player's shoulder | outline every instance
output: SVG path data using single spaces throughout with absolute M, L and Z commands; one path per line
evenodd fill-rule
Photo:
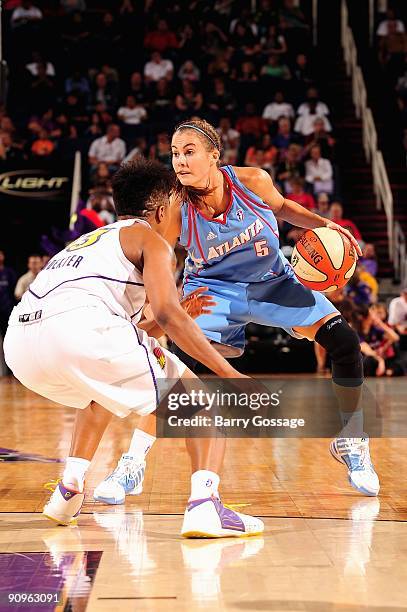
M 241 182 L 250 189 L 256 186 L 263 184 L 269 187 L 272 180 L 268 172 L 260 168 L 254 167 L 232 167 L 235 173 L 240 182 Z

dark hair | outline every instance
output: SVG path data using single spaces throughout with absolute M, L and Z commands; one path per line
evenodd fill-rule
M 174 134 L 180 130 L 192 130 L 199 138 L 207 151 L 219 150 L 221 153 L 221 139 L 213 125 L 202 119 L 193 119 L 180 123 L 175 129 Z M 177 177 L 175 184 L 174 193 L 184 202 L 189 202 L 193 205 L 199 205 L 204 197 L 212 193 L 215 189 L 184 186 Z
M 174 175 L 170 170 L 157 161 L 149 160 L 140 157 L 123 165 L 112 177 L 113 199 L 117 216 L 145 217 L 159 206 L 168 203 L 168 197 L 174 186 Z

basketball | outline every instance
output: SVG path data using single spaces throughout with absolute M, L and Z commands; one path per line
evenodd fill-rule
M 347 237 L 338 231 L 322 227 L 311 230 L 307 230 L 296 243 L 292 255 L 291 262 L 296 276 L 303 285 L 311 289 L 323 292 L 331 292 L 344 286 L 352 276 L 356 267 L 356 254 L 353 246 Z

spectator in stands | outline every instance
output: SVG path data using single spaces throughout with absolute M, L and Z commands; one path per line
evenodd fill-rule
M 149 154 L 150 159 L 154 159 L 159 161 L 168 168 L 172 168 L 172 156 L 171 145 L 169 137 L 167 132 L 162 132 L 157 135 L 156 143 L 151 146 Z
M 265 60 L 271 55 L 279 55 L 284 56 L 287 52 L 287 44 L 285 39 L 283 35 L 277 30 L 277 26 L 274 24 L 270 24 L 268 28 L 267 34 L 262 37 L 260 41 L 261 47 L 261 52 Z
M 43 16 L 42 12 L 38 7 L 34 6 L 31 0 L 22 0 L 21 5 L 15 8 L 13 12 L 11 17 L 11 21 L 12 27 L 16 28 L 20 28 L 28 25 L 37 23 L 38 21 L 42 20 Z
M 60 4 L 66 14 L 68 14 L 76 12 L 85 12 L 87 7 L 86 8 L 86 4 L 85 0 L 60 0 Z
M 308 29 L 308 25 L 304 14 L 301 10 L 296 4 L 295 0 L 283 0 L 283 5 L 280 12 L 280 17 L 284 22 L 286 29 Z
M 91 92 L 90 83 L 88 78 L 82 74 L 80 70 L 75 70 L 72 75 L 66 78 L 64 85 L 65 93 L 69 95 L 69 94 L 74 93 L 79 96 L 83 99 L 86 105 L 90 105 Z
M 39 64 L 44 64 L 46 68 L 46 75 L 52 78 L 55 78 L 56 74 L 54 65 L 50 61 L 45 61 L 41 53 L 37 51 L 32 51 L 32 62 L 26 64 L 26 68 L 30 74 L 30 75 L 34 77 L 38 76 Z
M 400 335 L 400 347 L 402 351 L 407 351 L 407 287 L 402 289 L 399 297 L 392 299 L 389 305 L 389 317 L 388 321 L 391 326 L 395 328 L 396 332 Z
M 118 119 L 125 124 L 130 126 L 139 125 L 147 119 L 147 113 L 145 107 L 140 103 L 136 101 L 133 95 L 128 95 L 126 99 L 126 103 L 118 109 L 117 113 Z
M 398 33 L 405 33 L 405 27 L 402 21 L 396 18 L 395 12 L 393 8 L 389 8 L 386 12 L 386 18 L 380 22 L 376 33 L 378 37 L 387 36 L 391 31 L 395 31 Z
M 144 39 L 144 47 L 149 50 L 156 51 L 163 53 L 178 47 L 178 42 L 175 33 L 169 29 L 167 21 L 164 19 L 160 19 L 157 24 L 157 28 L 146 35 Z
M 212 21 L 208 21 L 204 26 L 200 47 L 200 52 L 208 56 L 212 57 L 223 51 L 228 44 L 229 40 L 225 32 Z M 193 57 L 191 54 L 189 57 Z
M 16 146 L 9 132 L 0 132 L 0 164 L 4 162 L 18 162 L 22 161 L 24 157 L 23 152 L 20 147 Z
M 369 306 L 373 303 L 373 299 L 371 290 L 369 286 L 360 279 L 359 272 L 357 269 L 354 274 L 348 282 L 345 288 L 345 293 L 347 297 L 351 299 L 356 306 L 362 306 L 366 305 Z
M 325 218 L 329 218 L 330 214 L 329 208 L 330 206 L 330 201 L 329 196 L 328 194 L 324 192 L 320 192 L 317 197 L 316 208 L 316 213 Z
M 301 178 L 292 178 L 289 182 L 290 189 L 287 194 L 287 198 L 291 199 L 304 207 L 310 210 L 314 210 L 316 208 L 315 201 L 312 194 L 308 193 L 304 191 L 304 180 Z
M 335 140 L 327 130 L 325 124 L 326 118 L 322 117 L 317 117 L 313 122 L 313 132 L 306 137 L 305 140 L 306 145 L 304 148 L 303 154 L 305 157 L 314 145 L 319 145 L 321 150 L 322 157 L 332 160 L 334 156 L 334 152 Z M 306 120 L 305 116 L 303 120 Z
M 362 241 L 362 237 L 360 232 L 355 223 L 349 219 L 343 219 L 343 208 L 340 202 L 334 200 L 330 207 L 330 217 L 332 221 L 345 228 L 349 230 L 358 241 Z
M 112 124 L 108 127 L 106 135 L 93 141 L 89 150 L 89 163 L 93 172 L 96 168 L 96 165 L 102 161 L 107 163 L 111 172 L 117 170 L 119 165 L 124 159 L 126 152 L 126 146 L 124 141 L 120 137 L 120 128 L 117 124 Z
M 200 70 L 192 60 L 186 60 L 182 65 L 179 70 L 177 75 L 180 80 L 189 80 L 193 82 L 198 82 L 200 79 Z
M 108 164 L 104 162 L 97 163 L 97 165 L 94 173 L 92 177 L 92 184 L 95 186 L 101 186 L 103 185 L 108 186 L 110 182 L 111 175 Z
M 277 55 L 270 55 L 267 60 L 266 64 L 262 66 L 260 73 L 264 80 L 268 81 L 270 84 L 270 86 L 277 87 L 284 84 L 284 81 L 291 79 L 291 74 L 288 65 L 284 63 L 281 63 L 280 57 Z
M 331 163 L 328 159 L 321 157 L 321 148 L 317 145 L 313 145 L 310 150 L 310 159 L 305 164 L 305 178 L 307 182 L 311 184 L 314 192 L 316 194 L 323 192 L 330 194 L 334 191 L 333 176 L 333 171 Z M 332 205 L 331 207 L 331 213 L 332 211 Z
M 322 117 L 328 116 L 330 114 L 330 110 L 326 104 L 320 100 L 319 95 L 318 89 L 314 87 L 311 87 L 307 90 L 306 99 L 304 102 L 299 105 L 297 112 L 297 116 L 306 115 L 314 113 Z
M 298 53 L 296 57 L 294 65 L 292 69 L 292 76 L 291 89 L 293 93 L 294 101 L 296 104 L 300 100 L 302 100 L 307 89 L 313 81 L 309 65 L 308 58 L 304 53 Z
M 14 306 L 14 291 L 17 277 L 15 272 L 12 268 L 5 265 L 5 256 L 4 251 L 0 250 L 0 335 L 4 338 L 10 314 Z
M 178 54 L 181 61 L 184 61 L 191 58 L 198 58 L 202 52 L 201 45 L 201 40 L 199 32 L 198 32 L 192 28 L 191 24 L 187 23 L 179 33 L 179 37 Z
M 46 73 L 46 64 L 42 63 L 37 63 L 37 74 L 32 79 L 29 94 L 31 107 L 33 111 L 41 114 L 47 110 L 50 106 L 54 106 L 56 98 L 56 89 L 53 81 Z
M 276 91 L 274 97 L 274 101 L 266 106 L 263 111 L 263 118 L 267 120 L 270 125 L 277 121 L 281 117 L 294 118 L 294 111 L 293 106 L 285 101 L 284 94 L 282 91 Z
M 325 137 L 325 133 L 332 131 L 332 127 L 326 116 L 319 116 L 316 111 L 316 102 L 310 102 L 308 106 L 308 112 L 298 116 L 294 126 L 295 131 L 310 139 L 315 138 L 315 131 L 321 132 L 321 137 Z
M 255 167 L 259 167 L 273 173 L 273 168 L 277 158 L 278 152 L 277 148 L 273 144 L 269 134 L 265 134 L 256 144 L 248 148 L 245 158 L 245 165 Z
M 192 81 L 185 79 L 181 84 L 181 90 L 177 95 L 175 99 L 175 107 L 177 110 L 176 120 L 179 122 L 187 119 L 192 115 L 199 115 L 203 105 L 203 97 L 201 92 L 196 89 L 196 85 Z
M 359 335 L 361 350 L 363 357 L 364 372 L 366 376 L 398 376 L 403 375 L 403 370 L 400 363 L 395 357 L 394 344 L 398 341 L 399 337 L 395 331 L 380 319 L 377 313 L 373 308 L 363 307 L 359 307 L 356 325 L 356 329 Z
M 151 90 L 150 107 L 150 117 L 154 124 L 159 129 L 164 128 L 164 126 L 168 127 L 168 122 L 173 120 L 173 96 L 169 82 L 165 78 L 161 78 Z
M 31 147 L 31 152 L 34 157 L 47 157 L 51 156 L 55 149 L 55 145 L 53 141 L 49 137 L 47 130 L 41 129 L 38 135 L 38 137 L 33 143 Z
M 129 152 L 124 159 L 122 163 L 126 163 L 134 160 L 141 156 L 143 157 L 147 157 L 147 153 L 148 149 L 147 142 L 145 137 L 140 137 L 135 140 L 135 145 Z
M 407 53 L 407 34 L 404 32 L 397 32 L 397 25 L 395 21 L 390 21 L 388 24 L 388 34 L 380 38 L 379 45 L 379 61 L 387 70 L 390 76 L 394 78 L 398 75 L 403 65 L 405 53 Z
M 144 69 L 144 75 L 146 83 L 150 83 L 153 82 L 157 83 L 160 79 L 164 78 L 169 81 L 173 79 L 174 67 L 172 61 L 168 59 L 163 59 L 159 52 L 153 52 L 151 55 L 151 60 L 145 64 Z
M 231 114 L 236 107 L 237 103 L 233 95 L 226 90 L 225 84 L 223 78 L 216 78 L 214 81 L 214 89 L 213 93 L 208 95 L 207 102 L 208 108 L 209 108 L 216 124 L 220 116 L 224 116 L 226 114 Z
M 244 158 L 247 148 L 255 143 L 264 134 L 268 132 L 268 127 L 267 122 L 258 115 L 256 111 L 256 107 L 254 103 L 247 103 L 245 107 L 245 114 L 238 119 L 236 123 L 236 129 L 241 133 L 241 140 L 240 155 Z
M 132 95 L 138 101 L 143 102 L 146 98 L 146 94 L 143 79 L 142 73 L 138 71 L 133 71 L 130 77 L 129 87 L 127 91 L 128 95 Z
M 286 154 L 278 166 L 276 172 L 276 178 L 282 187 L 284 192 L 287 193 L 290 189 L 289 185 L 291 180 L 294 179 L 304 178 L 305 174 L 305 167 L 301 159 L 301 146 L 297 144 L 293 143 L 288 146 Z M 276 139 L 273 140 L 274 144 L 276 144 Z
M 209 77 L 210 76 L 221 78 L 225 78 L 229 76 L 231 72 L 231 61 L 233 54 L 233 49 L 230 47 L 220 52 L 217 56 L 216 55 L 208 65 L 207 73 Z
M 107 224 L 113 223 L 116 219 L 112 195 L 109 191 L 96 189 L 90 195 L 86 203 L 86 210 L 95 212 L 98 217 L 98 223 Z
M 291 123 L 289 119 L 283 117 L 278 120 L 278 128 L 277 133 L 273 140 L 273 143 L 280 151 L 288 149 L 291 144 L 299 142 L 299 137 L 295 134 L 291 128 Z M 284 152 L 282 156 L 284 158 Z
M 103 72 L 99 72 L 95 78 L 92 94 L 92 109 L 95 110 L 98 105 L 102 105 L 109 113 L 113 112 L 117 105 L 117 86 L 113 81 L 109 81 Z
M 358 261 L 356 270 L 359 276 L 360 281 L 369 287 L 371 295 L 371 303 L 376 303 L 378 298 L 379 286 L 377 281 L 375 277 L 370 274 Z
M 222 145 L 223 156 L 222 158 L 225 164 L 236 164 L 240 140 L 240 133 L 236 130 L 232 128 L 230 117 L 222 117 L 219 122 L 219 126 L 217 131 L 221 139 Z
M 67 58 L 72 61 L 72 65 L 82 65 L 83 59 L 89 53 L 90 41 L 90 33 L 86 22 L 81 12 L 76 11 L 68 16 L 64 22 L 63 29 L 61 36 L 63 47 Z
M 85 136 L 89 137 L 93 140 L 103 135 L 103 131 L 100 117 L 98 113 L 94 111 L 90 118 L 90 124 L 85 132 Z
M 359 258 L 358 263 L 361 266 L 370 274 L 374 277 L 376 277 L 378 268 L 377 258 L 376 256 L 374 244 L 366 243 L 363 249 L 363 256 Z
M 27 268 L 28 266 L 28 270 L 24 275 L 20 276 L 15 287 L 14 294 L 16 300 L 19 301 L 29 286 L 35 279 L 38 274 L 41 270 L 43 266 L 42 256 L 37 254 L 33 254 L 28 257 Z

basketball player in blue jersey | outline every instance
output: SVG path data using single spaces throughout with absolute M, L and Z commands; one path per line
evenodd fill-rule
M 256 168 L 219 167 L 221 141 L 214 127 L 204 120 L 192 120 L 178 125 L 172 139 L 173 166 L 177 179 L 173 200 L 173 218 L 165 237 L 174 245 L 177 238 L 187 251 L 184 278 L 184 292 L 188 293 L 205 285 L 216 303 L 212 313 L 198 318 L 197 322 L 204 333 L 224 356 L 237 357 L 243 353 L 245 338 L 245 325 L 250 322 L 282 328 L 295 337 L 314 340 L 326 349 L 331 359 L 333 381 L 343 424 L 341 436 L 330 444 L 331 454 L 346 466 L 350 483 L 361 493 L 372 496 L 378 495 L 380 486 L 370 458 L 368 437 L 354 437 L 354 431 L 363 432 L 363 414 L 359 404 L 363 380 L 362 361 L 358 336 L 324 295 L 304 287 L 296 278 L 292 268 L 279 249 L 277 217 L 299 227 L 310 229 L 324 226 L 344 233 L 360 255 L 359 245 L 347 230 L 285 198 L 277 191 L 268 173 Z M 141 423 L 134 433 L 128 453 L 122 457 L 116 470 L 95 489 L 95 499 L 111 503 L 123 503 L 126 494 L 141 488 L 140 479 L 123 477 L 144 465 L 144 457 L 154 440 L 152 420 Z M 175 346 L 175 351 L 192 369 L 197 364 Z

